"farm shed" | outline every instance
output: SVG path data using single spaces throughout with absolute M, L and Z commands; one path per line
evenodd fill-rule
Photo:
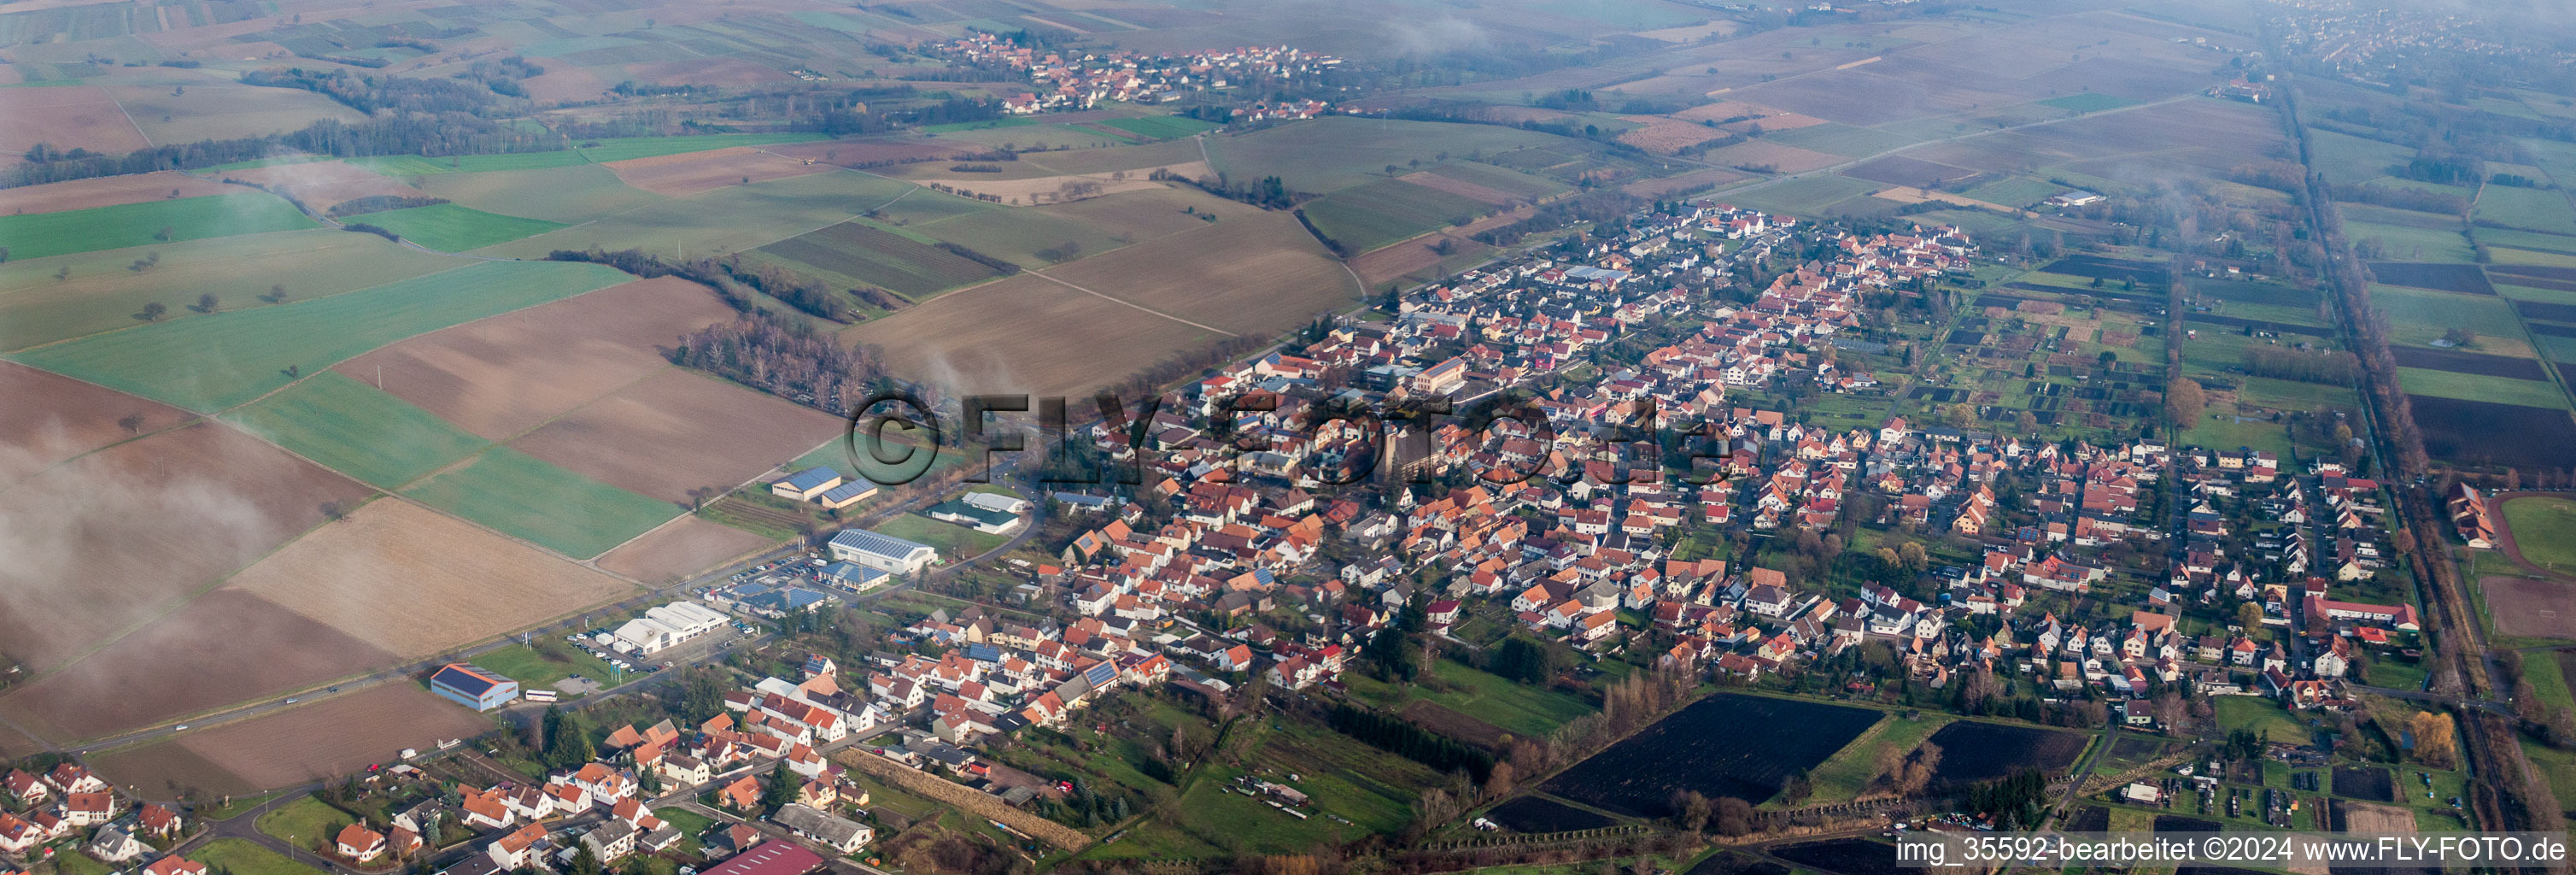
M 771 487 L 774 495 L 798 501 L 809 501 L 843 484 L 843 477 L 830 467 L 815 467 L 796 472 L 784 479 L 773 483 Z
M 936 549 L 927 545 L 866 530 L 850 529 L 837 533 L 828 544 L 834 559 L 857 564 L 894 574 L 918 573 L 936 559 Z
M 429 686 L 433 693 L 479 711 L 489 711 L 507 704 L 518 697 L 521 688 L 518 682 L 473 665 L 462 663 L 455 663 L 444 666 L 431 676 Z

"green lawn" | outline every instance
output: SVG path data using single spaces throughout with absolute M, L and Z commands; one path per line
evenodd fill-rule
M 62 254 L 227 236 L 316 227 L 316 223 L 286 201 L 265 193 L 248 192 L 136 203 L 48 213 L 0 216 L 0 241 L 5 241 L 11 259 L 28 259 Z
M 2512 499 L 2504 503 L 2506 521 L 2519 549 L 2527 560 L 2549 567 L 2576 567 L 2576 499 L 2550 496 L 2532 496 Z M 2547 653 L 2526 657 L 2532 660 L 2547 658 Z
M 2226 730 L 2250 728 L 2274 741 L 2289 743 L 2307 743 L 2310 739 L 2310 730 L 2272 700 L 2258 696 L 2230 695 L 2212 697 L 2219 725 Z
M 171 320 L 31 350 L 14 357 L 23 362 L 201 412 L 214 412 L 243 403 L 329 365 L 403 338 L 563 298 L 632 279 L 611 267 L 577 262 L 486 262 L 327 298 Z
M 287 858 L 246 839 L 223 838 L 189 850 L 187 857 L 233 875 L 320 875 L 320 870 Z
M 297 848 L 312 848 L 324 837 L 335 835 L 339 829 L 355 821 L 353 816 L 313 797 L 307 796 L 260 815 L 257 819 L 257 827 L 262 832 L 286 841 Z
M 1398 688 L 1355 673 L 1344 677 L 1354 694 L 1388 711 L 1397 711 L 1414 698 L 1425 699 L 1474 717 L 1522 737 L 1542 738 L 1564 723 L 1594 710 L 1583 699 L 1544 687 L 1521 684 L 1458 662 L 1443 660 L 1431 669 L 1437 683 Z
M 309 459 L 378 487 L 396 488 L 465 457 L 485 446 L 486 442 L 409 403 L 338 372 L 325 370 L 291 387 L 227 414 L 224 419 Z
M 450 252 L 458 252 L 544 233 L 565 227 L 563 223 L 484 212 L 452 203 L 447 203 L 362 214 L 344 220 L 384 228 L 406 239 L 432 249 Z
M 51 858 L 55 865 L 55 875 L 110 875 L 117 871 L 114 867 L 90 857 L 85 853 L 74 848 L 59 851 Z
M 1468 223 L 1494 207 L 1482 202 L 1419 185 L 1390 179 L 1350 188 L 1304 206 L 1305 216 L 1323 233 L 1348 247 L 1351 253 L 1364 252 L 1446 226 Z
M 2538 407 L 2565 408 L 2569 405 L 2565 395 L 2554 383 L 2401 366 L 2398 370 L 2401 384 L 2409 394 Z
M 567 659 L 561 660 L 551 659 L 526 644 L 514 644 L 476 657 L 471 661 L 476 665 L 520 682 L 523 689 L 552 688 L 555 683 L 576 673 L 604 684 L 612 680 L 612 667 L 583 652 L 566 648 Z
M 2133 105 L 2135 101 L 2107 94 L 2087 92 L 2036 101 L 2043 105 L 2085 113 L 2096 112 Z
M 442 473 L 406 490 L 405 495 L 578 559 L 589 559 L 680 514 L 681 507 L 594 481 L 507 447 L 495 447 L 462 468 Z
M 1182 116 L 1150 116 L 1148 117 L 1104 120 L 1099 124 L 1156 139 L 1175 139 L 1189 136 L 1218 127 L 1216 124 Z
M 2557 234 L 2576 234 L 2576 206 L 2571 206 L 2565 192 L 2491 185 L 2482 189 L 2474 213 L 2479 220 L 2517 228 Z
M 956 561 L 980 555 L 999 546 L 1008 540 L 1006 536 L 990 534 L 917 514 L 906 513 L 873 527 L 879 533 L 929 545 L 938 549 L 943 560 Z
M 1911 751 L 1931 734 L 1955 719 L 1945 715 L 1925 713 L 1912 721 L 1893 715 L 1884 718 L 1812 771 L 1810 777 L 1813 793 L 1807 804 L 1820 804 L 1849 800 L 1867 789 L 1876 776 L 1878 756 L 1886 749 Z

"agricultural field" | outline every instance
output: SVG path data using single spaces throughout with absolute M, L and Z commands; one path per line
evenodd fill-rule
M 571 262 L 483 263 L 331 297 L 150 324 L 17 354 L 20 361 L 186 408 L 210 412 L 241 404 L 336 362 L 410 336 L 602 288 L 626 278 L 626 274 L 598 265 Z
M 190 415 L 177 409 L 15 363 L 0 361 L 0 407 L 12 413 L 0 422 L 0 490 L 62 462 L 107 445 L 165 429 L 185 421 Z
M 669 196 L 686 196 L 738 184 L 791 178 L 835 169 L 830 165 L 771 153 L 748 146 L 736 146 L 705 152 L 638 158 L 604 163 L 624 184 L 643 191 Z
M 659 372 L 553 420 L 513 442 L 515 449 L 598 482 L 677 504 L 688 502 L 691 489 L 708 488 L 719 494 L 779 466 L 845 430 L 842 418 L 695 372 L 674 368 Z
M 538 259 L 557 249 L 640 249 L 658 255 L 688 258 L 746 251 L 837 224 L 906 196 L 917 187 L 904 181 L 855 173 L 829 173 L 731 186 L 691 196 L 656 201 L 561 230 L 477 250 L 476 255 Z
M 226 585 L 281 605 L 316 622 L 382 647 L 403 660 L 425 657 L 634 592 L 628 583 L 559 559 L 476 526 L 405 501 L 377 501 L 302 538 L 235 575 Z
M 150 620 L 189 595 L 324 521 L 326 502 L 355 506 L 366 488 L 218 423 L 197 423 L 117 444 L 25 478 L 0 495 L 0 540 L 23 558 L 0 569 L 0 587 L 13 595 L 0 603 L 0 638 L 7 654 L 37 672 L 61 668 L 95 646 Z M 0 699 L 2 707 L 41 686 L 27 685 Z M 171 519 L 187 519 L 190 525 L 169 525 Z
M 926 243 L 855 220 L 845 222 L 761 247 L 760 252 L 871 285 L 879 286 L 910 298 L 922 299 L 944 290 L 996 278 L 1000 273 L 990 267 Z
M 364 383 L 383 382 L 383 390 L 489 441 L 507 440 L 669 366 L 665 353 L 679 335 L 735 317 L 710 289 L 685 279 L 666 277 L 630 282 L 413 337 L 340 363 L 335 370 Z
M 1148 116 L 1146 117 L 1102 120 L 1099 124 L 1153 139 L 1174 139 L 1191 136 L 1216 128 L 1215 124 L 1181 116 Z
M 223 416 L 226 422 L 307 458 L 379 488 L 395 488 L 469 456 L 487 444 L 429 413 L 338 372 L 324 371 Z
M 1289 214 L 1270 212 L 1194 229 L 1041 272 L 1045 276 L 1160 313 L 1240 334 L 1269 334 L 1306 322 L 1322 311 L 1348 309 L 1358 304 L 1360 292 L 1351 276 Z
M 2531 468 L 2576 466 L 2576 439 L 2569 438 L 2571 428 L 2576 428 L 2563 404 L 2542 407 L 2421 395 L 2409 399 L 2414 421 L 2423 434 L 2428 454 L 2435 458 L 2474 464 L 2490 464 Z M 2507 443 L 2494 441 L 2497 434 L 2527 435 L 2532 439 Z
M 1492 202 L 1390 178 L 1345 189 L 1302 207 L 1306 216 L 1325 236 L 1342 244 L 1349 253 L 1358 254 L 1443 227 L 1465 224 L 1494 209 Z
M 614 215 L 667 199 L 663 196 L 628 186 L 609 168 L 587 164 L 536 170 L 441 174 L 411 178 L 412 184 L 423 193 L 486 212 L 571 224 Z
M 1913 751 L 1928 737 L 1954 720 L 1947 715 L 1922 714 L 1912 720 L 1900 718 L 1880 721 L 1814 769 L 1810 775 L 1813 794 L 1808 802 L 1820 804 L 1849 800 L 1870 790 L 1880 767 L 1879 758 L 1885 750 Z
M 2483 188 L 2478 196 L 2474 217 L 2479 221 L 2512 228 L 2559 234 L 2576 234 L 2576 206 L 2571 206 L 2567 194 L 2561 191 L 2491 185 Z
M 1278 174 L 1292 191 L 1327 193 L 1381 179 L 1386 165 L 1433 164 L 1448 157 L 1472 157 L 1524 148 L 1555 148 L 1577 155 L 1590 153 L 1592 147 L 1557 136 L 1494 126 L 1370 119 L 1329 116 L 1248 133 L 1207 138 L 1203 141 L 1217 168 L 1241 179 Z
M 4 189 L 0 189 L 0 214 L 13 215 L 67 211 L 155 201 L 244 193 L 244 189 L 176 171 L 158 171 L 150 173 L 105 177 Z
M 312 702 L 285 711 L 192 731 L 184 736 L 109 753 L 94 760 L 95 767 L 119 784 L 129 784 L 156 798 L 169 798 L 171 786 L 191 787 L 212 795 L 243 795 L 268 789 L 298 785 L 327 776 L 361 770 L 368 764 L 390 761 L 402 748 L 430 749 L 439 741 L 473 735 L 490 727 L 484 717 L 436 697 L 414 682 L 395 681 Z M 191 856 L 212 863 L 212 859 L 192 852 Z
M 711 522 L 694 515 L 677 519 L 599 557 L 598 567 L 616 574 L 654 585 L 679 581 L 688 576 L 774 545 L 775 539 Z
M 494 447 L 460 468 L 452 468 L 405 490 L 407 496 L 577 559 L 592 558 L 678 515 L 682 507 L 597 482 L 507 447 Z
M 2533 407 L 2566 407 L 2566 397 L 2556 384 L 2541 380 L 2516 379 L 2401 366 L 2398 370 L 2399 381 L 2410 396 L 2425 396 Z
M 1758 803 L 1775 795 L 1790 776 L 1813 769 L 1882 719 L 1882 712 L 1816 702 L 1721 692 L 1690 705 L 1550 779 L 1543 787 L 1550 793 L 1608 811 L 1636 817 L 1662 816 L 1675 790 L 1696 790 L 1712 798 L 1731 796 Z
M 29 258 L 229 236 L 312 228 L 318 225 L 286 201 L 264 193 L 239 193 L 131 203 L 49 213 L 0 216 L 0 240 L 8 240 L 11 258 Z
M 328 211 L 347 201 L 368 197 L 415 198 L 424 196 L 419 190 L 401 182 L 343 162 L 332 161 L 283 163 L 225 172 L 221 175 L 228 181 L 236 180 L 261 186 L 272 192 L 293 198 L 311 210 Z
M 877 347 L 890 373 L 904 379 L 929 380 L 955 396 L 976 392 L 997 392 L 1076 395 L 1114 384 L 1169 357 L 1225 339 L 1225 333 L 1144 312 L 1115 300 L 1088 294 L 1034 275 L 1016 277 L 943 296 L 887 317 L 866 321 L 843 332 L 846 338 Z
M 2501 297 L 2450 294 L 2374 284 L 2369 291 L 2374 307 L 2386 315 L 2392 326 L 2388 337 L 2392 344 L 2427 346 L 2447 331 L 2459 328 L 2477 336 L 2469 348 L 2474 351 L 2513 356 L 2529 355 L 2529 347 L 2513 304 Z
M 111 154 L 127 152 L 149 145 L 141 131 L 117 104 L 114 97 L 95 85 L 74 84 L 49 87 L 0 89 L 0 153 L 13 159 L 39 144 L 50 144 L 63 149 L 80 148 Z
M 222 310 L 267 306 L 263 297 L 285 292 L 284 302 L 308 300 L 412 278 L 458 266 L 456 259 L 413 250 L 377 236 L 317 230 L 228 237 L 10 261 L 0 265 L 0 349 L 14 350 L 143 324 L 142 312 L 151 304 L 161 304 L 166 323 L 200 318 L 193 308 L 201 295 L 215 295 Z M 133 261 L 158 256 L 158 265 L 142 271 L 132 270 Z M 175 288 L 168 278 L 184 274 L 185 288 Z
M 447 252 L 459 252 L 546 233 L 566 226 L 562 223 L 490 213 L 449 203 L 361 214 L 345 218 L 345 222 L 380 227 L 429 248 Z
M 1934 786 L 1957 787 L 2004 777 L 2030 769 L 2054 776 L 2074 764 L 2092 738 L 2083 733 L 1960 719 L 1943 726 L 1926 740 L 1943 748 L 1944 754 L 1933 776 Z
M 1446 734 L 1466 738 L 1473 734 L 1509 733 L 1522 738 L 1543 738 L 1565 723 L 1594 710 L 1580 698 L 1548 688 L 1518 683 L 1456 662 L 1444 661 L 1437 663 L 1421 682 L 1406 688 L 1396 688 L 1370 678 L 1355 676 L 1347 679 L 1354 696 L 1389 712 L 1414 713 L 1407 703 L 1426 702 L 1439 706 L 1442 719 L 1482 725 L 1481 730 L 1471 726 L 1469 732 L 1448 732 L 1446 727 L 1437 727 Z M 1432 725 L 1436 720 L 1418 719 Z

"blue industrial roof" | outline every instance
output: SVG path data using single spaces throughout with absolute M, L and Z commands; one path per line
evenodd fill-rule
M 782 482 L 800 491 L 812 490 L 841 476 L 831 467 L 815 467 L 793 473 Z
M 508 680 L 473 666 L 464 664 L 451 664 L 441 668 L 431 679 L 432 684 L 443 686 L 471 697 L 479 697 Z
M 887 572 L 843 561 L 837 561 L 826 565 L 819 571 L 822 576 L 842 581 L 854 586 L 863 586 L 885 576 Z
M 837 502 L 853 498 L 861 497 L 873 492 L 877 489 L 876 485 L 863 479 L 857 479 L 846 482 L 823 493 L 822 498 L 828 501 Z
M 908 540 L 861 529 L 846 529 L 835 535 L 830 542 L 834 546 L 857 550 L 897 560 L 908 559 L 911 554 L 918 550 L 936 550 L 930 546 Z

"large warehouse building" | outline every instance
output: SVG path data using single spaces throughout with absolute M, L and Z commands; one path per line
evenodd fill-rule
M 917 574 L 936 559 L 936 550 L 928 545 L 860 529 L 849 529 L 837 533 L 828 544 L 834 559 L 884 571 L 893 574 Z
M 648 609 L 643 617 L 631 620 L 617 628 L 614 634 L 617 648 L 629 652 L 649 655 L 696 638 L 723 627 L 728 621 L 724 615 L 693 602 L 683 601 Z
M 479 711 L 489 711 L 506 705 L 520 695 L 519 682 L 470 664 L 455 663 L 446 665 L 432 675 L 428 684 L 433 693 Z

